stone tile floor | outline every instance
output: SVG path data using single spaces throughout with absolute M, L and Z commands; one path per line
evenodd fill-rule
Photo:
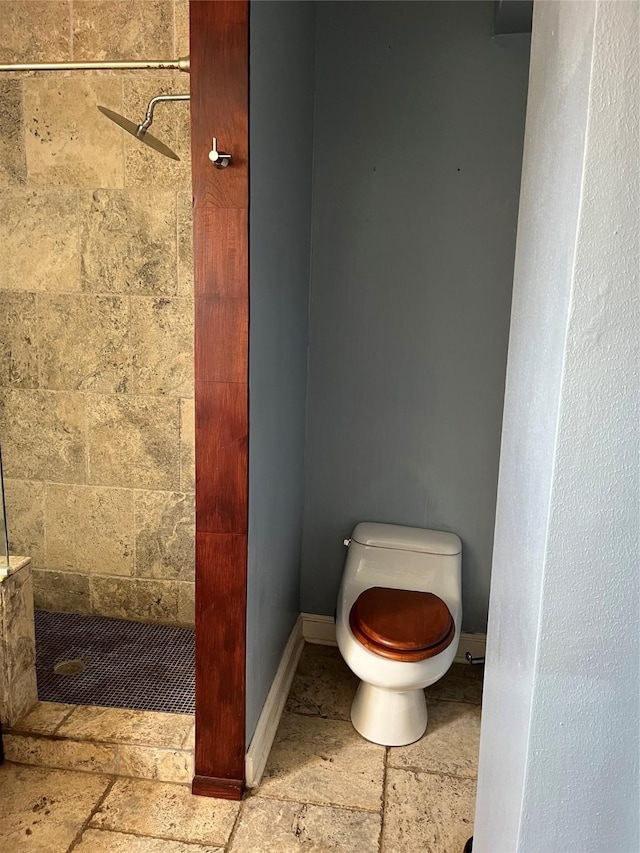
M 191 796 L 188 785 L 7 763 L 0 768 L 0 849 L 19 853 L 102 853 L 294 853 L 419 853 L 460 853 L 472 832 L 479 737 L 482 669 L 456 664 L 443 680 L 427 690 L 429 721 L 427 733 L 418 743 L 402 748 L 386 748 L 366 742 L 355 733 L 349 721 L 349 709 L 357 683 L 334 648 L 318 646 L 305 647 L 261 785 L 238 803 Z

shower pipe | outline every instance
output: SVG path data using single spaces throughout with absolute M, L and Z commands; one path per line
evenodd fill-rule
M 190 69 L 190 61 L 188 56 L 176 59 L 166 60 L 99 61 L 39 63 L 0 64 L 0 71 L 65 71 L 88 70 L 137 70 L 152 69 L 177 70 L 189 73 Z
M 167 157 L 174 160 L 181 160 L 175 152 L 154 136 L 147 132 L 153 120 L 155 106 L 159 103 L 167 102 L 190 101 L 190 94 L 167 94 L 153 97 L 149 102 L 144 119 L 140 124 L 136 124 L 125 117 L 101 105 L 97 107 L 100 112 L 120 127 L 132 135 L 137 139 Z M 231 155 L 221 155 L 215 151 L 217 162 L 213 163 L 220 168 L 228 164 Z M 226 156 L 228 161 L 223 165 L 222 159 Z
M 167 95 L 159 95 L 152 98 L 149 102 L 143 122 L 139 126 L 136 135 L 139 137 L 145 134 L 148 129 L 151 125 L 153 120 L 155 106 L 159 103 L 181 101 L 190 101 L 190 94 L 169 94 Z

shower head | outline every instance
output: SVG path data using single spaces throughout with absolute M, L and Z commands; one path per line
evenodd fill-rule
M 160 153 L 174 160 L 181 160 L 176 153 L 171 149 L 151 134 L 145 131 L 139 132 L 140 125 L 137 124 L 109 109 L 99 105 L 98 108 L 105 116 L 145 144 L 151 147 Z
M 189 94 L 182 94 L 178 95 L 160 95 L 151 99 L 148 105 L 144 121 L 138 125 L 121 115 L 99 104 L 98 108 L 104 115 L 123 129 L 145 144 L 167 157 L 174 160 L 179 161 L 179 156 L 171 149 L 155 137 L 147 132 L 153 121 L 153 114 L 156 104 L 160 102 L 189 100 Z

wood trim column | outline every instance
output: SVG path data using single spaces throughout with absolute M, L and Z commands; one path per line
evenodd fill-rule
M 191 127 L 194 235 L 196 483 L 196 722 L 194 794 L 240 799 L 244 788 L 245 726 L 247 515 L 248 511 L 248 319 L 249 295 L 248 242 L 248 3 L 244 0 L 190 0 L 191 82 Z M 232 155 L 230 167 L 218 170 L 207 157 L 216 135 L 219 149 Z

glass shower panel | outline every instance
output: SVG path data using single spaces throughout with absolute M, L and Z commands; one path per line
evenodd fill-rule
M 4 478 L 2 464 L 2 451 L 0 445 L 0 577 L 4 576 L 8 574 L 9 558 L 8 528 L 7 525 L 5 495 Z

